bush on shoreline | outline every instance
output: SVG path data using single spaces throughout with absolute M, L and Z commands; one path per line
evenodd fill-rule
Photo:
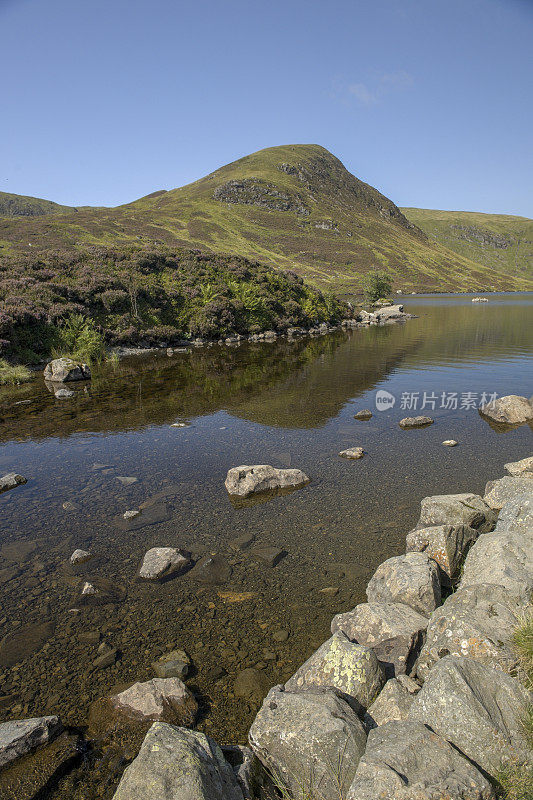
M 28 382 L 33 378 L 32 374 L 26 367 L 21 365 L 13 366 L 3 359 L 0 359 L 0 386 L 13 386 Z

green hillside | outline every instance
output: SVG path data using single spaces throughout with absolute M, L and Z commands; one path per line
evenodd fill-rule
M 45 215 L 58 214 L 77 211 L 77 209 L 67 206 L 60 205 L 51 201 L 33 197 L 1 192 L 0 193 L 0 217 L 41 217 Z
M 533 279 L 533 220 L 529 218 L 505 215 L 406 208 L 401 211 L 430 237 L 449 249 L 460 255 L 485 265 L 498 272 Z
M 0 219 L 0 252 L 5 256 L 27 253 L 44 253 L 54 250 L 73 252 L 95 245 L 137 244 L 197 248 L 205 252 L 233 254 L 294 271 L 321 288 L 342 291 L 358 290 L 362 275 L 370 269 L 385 269 L 394 275 L 395 287 L 408 291 L 516 289 L 533 287 L 532 277 L 510 266 L 497 268 L 446 248 L 408 219 L 393 202 L 349 173 L 338 159 L 319 145 L 286 145 L 260 151 L 232 163 L 185 187 L 154 193 L 129 204 L 111 209 L 85 209 L 41 217 Z

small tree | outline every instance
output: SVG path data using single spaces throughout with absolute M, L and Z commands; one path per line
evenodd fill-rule
M 377 271 L 371 271 L 364 276 L 363 283 L 363 292 L 366 299 L 370 302 L 374 302 L 389 295 L 392 290 L 392 279 L 388 274 Z

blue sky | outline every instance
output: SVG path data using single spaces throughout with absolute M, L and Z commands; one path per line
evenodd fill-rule
M 0 190 L 49 198 L 65 204 L 118 205 L 158 189 L 181 186 L 245 154 L 276 144 L 311 142 L 327 147 L 357 176 L 375 186 L 399 205 L 518 214 L 533 217 L 533 0 L 266 0 L 89 0 L 0 0 L 0 62 L 2 81 L 0 112 Z

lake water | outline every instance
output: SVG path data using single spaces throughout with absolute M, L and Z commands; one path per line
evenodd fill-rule
M 533 393 L 533 294 L 490 295 L 490 303 L 473 304 L 470 296 L 420 296 L 403 298 L 406 310 L 419 316 L 403 324 L 341 332 L 313 339 L 197 349 L 168 357 L 165 353 L 130 358 L 76 390 L 73 399 L 57 400 L 41 381 L 0 394 L 0 474 L 16 471 L 29 478 L 26 485 L 0 496 L 0 710 L 0 720 L 58 712 L 69 725 L 85 725 L 90 704 L 114 686 L 153 677 L 151 662 L 173 647 L 185 648 L 194 663 L 191 682 L 202 699 L 201 728 L 223 743 L 243 742 L 259 702 L 235 696 L 233 681 L 242 670 L 253 666 L 266 687 L 284 681 L 327 636 L 332 615 L 365 600 L 365 585 L 380 561 L 403 551 L 406 534 L 417 521 L 420 501 L 425 495 L 484 490 L 485 483 L 504 474 L 503 463 L 531 455 L 531 429 L 527 424 L 504 432 L 493 429 L 475 410 L 482 396 Z M 312 480 L 304 489 L 260 503 L 234 506 L 223 487 L 228 467 L 256 463 L 303 468 Z M 178 546 L 215 562 L 162 584 L 140 583 L 134 577 L 145 550 L 155 546 Z M 104 604 L 79 603 L 81 584 L 96 578 L 109 580 Z M 115 665 L 99 670 L 93 663 L 102 640 L 121 653 Z M 421 413 L 433 416 L 436 424 L 421 430 L 401 431 L 398 420 Z M 275 567 L 268 566 L 253 550 L 268 546 L 280 548 L 286 553 Z M 77 547 L 92 551 L 93 559 L 77 569 L 68 567 L 68 556 Z M 374 398 L 380 389 L 395 397 L 394 407 L 377 411 Z M 337 456 L 349 446 L 363 446 L 367 455 L 357 462 Z M 128 529 L 121 514 L 142 504 L 147 507 Z M 248 550 L 236 550 L 231 541 L 246 534 L 255 538 Z M 111 797 L 111 789 L 85 789 L 75 797 Z M 354 421 L 353 414 L 366 407 L 374 412 L 370 421 Z M 450 437 L 460 442 L 454 449 L 441 446 Z M 116 476 L 138 479 L 125 487 Z

